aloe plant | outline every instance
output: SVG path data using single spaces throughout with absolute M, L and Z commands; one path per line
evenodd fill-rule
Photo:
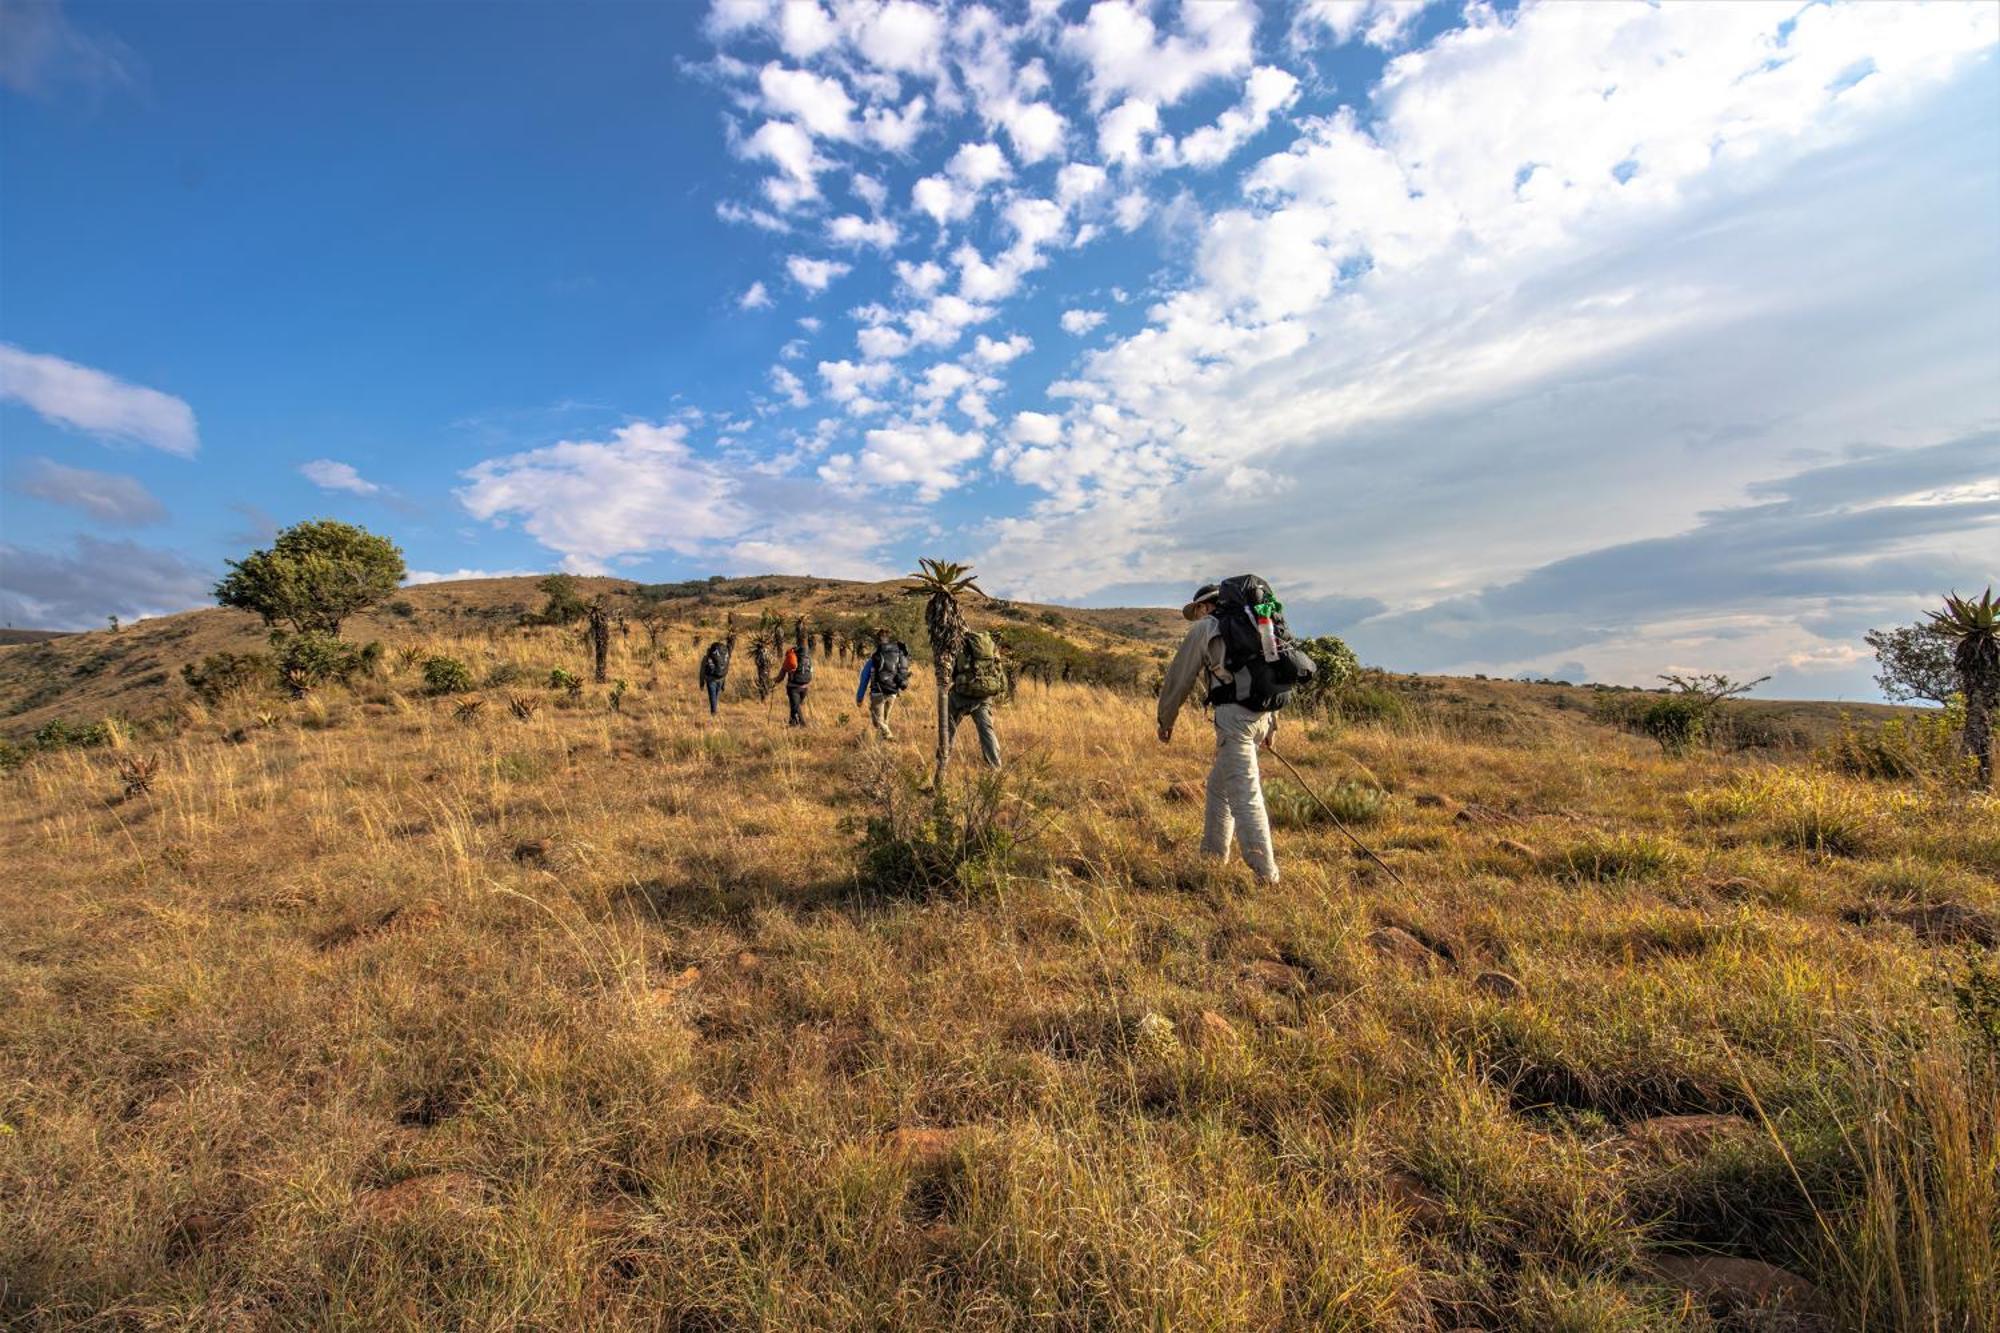
M 1979 785 L 1992 788 L 1992 714 L 2000 705 L 2000 605 L 1989 586 L 1978 600 L 1951 594 L 1946 597 L 1943 610 L 1929 613 L 1928 627 L 1951 641 L 1953 664 L 1959 677 L 1966 704 L 1961 743 L 1977 762 Z
M 934 784 L 941 789 L 950 751 L 951 738 L 948 697 L 952 669 L 964 636 L 964 622 L 957 598 L 964 593 L 986 594 L 978 586 L 969 564 L 923 558 L 918 572 L 909 575 L 913 585 L 905 589 L 906 595 L 925 598 L 925 624 L 933 656 L 933 668 L 936 685 L 938 734 Z

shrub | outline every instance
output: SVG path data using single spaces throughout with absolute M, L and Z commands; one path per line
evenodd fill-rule
M 488 672 L 485 683 L 488 688 L 496 688 L 514 684 L 521 680 L 524 673 L 520 667 L 513 663 L 504 662 L 495 666 Z
M 405 599 L 398 599 L 388 603 L 384 609 L 388 613 L 398 618 L 405 619 L 413 619 L 416 614 L 416 608 L 411 602 Z
M 579 692 L 582 685 L 581 677 L 562 668 L 552 668 L 548 674 L 547 687 L 552 690 L 560 689 L 573 693 Z
M 331 634 L 315 630 L 283 636 L 280 640 L 277 664 L 279 674 L 296 696 L 302 696 L 312 688 L 330 681 L 345 682 L 362 669 L 364 662 L 363 651 Z
M 30 749 L 0 737 L 0 772 L 10 772 L 25 765 L 32 753 Z
M 1671 695 L 1653 702 L 1640 713 L 1637 720 L 1638 730 L 1657 742 L 1668 756 L 1682 756 L 1700 744 L 1706 733 L 1708 709 L 1697 699 L 1684 695 Z
M 215 706 L 231 695 L 271 686 L 277 681 L 277 664 L 269 654 L 224 652 L 206 655 L 199 664 L 185 663 L 181 669 L 182 680 L 205 702 Z
M 1322 710 L 1360 670 L 1359 662 L 1350 648 L 1338 637 L 1329 635 L 1300 640 L 1297 645 L 1314 663 L 1316 670 L 1314 679 L 1295 693 L 1294 699 L 1304 711 Z
M 63 719 L 52 719 L 37 729 L 31 740 L 35 748 L 48 751 L 77 748 L 94 748 L 112 744 L 116 740 L 114 725 L 108 720 L 86 725 L 73 724 Z
M 1016 842 L 1002 817 L 1005 792 L 999 774 L 985 774 L 975 779 L 956 802 L 947 790 L 925 791 L 910 777 L 891 782 L 884 794 L 881 813 L 867 818 L 859 851 L 858 877 L 864 887 L 886 894 L 920 896 L 978 889 L 1004 877 L 1012 864 Z
M 1397 723 L 1408 716 L 1408 708 L 1403 699 L 1393 690 L 1374 684 L 1351 684 L 1334 694 L 1331 710 L 1344 721 L 1360 723 Z
M 1970 784 L 1976 776 L 1976 760 L 1964 753 L 1957 740 L 1964 721 L 1963 697 L 1956 697 L 1944 708 L 1910 720 L 1892 719 L 1872 729 L 1857 727 L 1845 718 L 1842 733 L 1821 750 L 1819 758 L 1836 772 L 1870 779 L 1900 781 L 1923 780 Z
M 425 692 L 431 694 L 438 695 L 468 692 L 475 687 L 471 671 L 464 663 L 448 656 L 436 655 L 425 660 L 423 671 Z
M 296 634 L 318 633 L 336 637 L 344 619 L 393 594 L 406 573 L 402 553 L 392 542 L 358 527 L 330 520 L 300 523 L 280 533 L 269 550 L 257 550 L 243 560 L 230 562 L 230 572 L 214 589 L 219 604 L 259 613 L 266 625 L 286 625 Z

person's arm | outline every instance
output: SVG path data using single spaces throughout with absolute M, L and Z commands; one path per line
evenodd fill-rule
M 1170 738 L 1179 713 L 1189 695 L 1204 677 L 1209 657 L 1209 646 L 1218 630 L 1212 617 L 1202 617 L 1191 626 L 1166 672 L 1158 702 L 1158 729 L 1162 741 Z
M 875 660 L 872 656 L 865 661 L 860 673 L 859 682 L 855 701 L 857 705 L 864 701 L 875 667 Z

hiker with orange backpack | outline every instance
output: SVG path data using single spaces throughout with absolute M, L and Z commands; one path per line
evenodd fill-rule
M 1291 690 L 1311 679 L 1316 670 L 1310 658 L 1293 644 L 1278 601 L 1267 583 L 1252 574 L 1199 587 L 1181 614 L 1192 623 L 1166 674 L 1158 702 L 1158 736 L 1162 743 L 1170 742 L 1181 707 L 1198 687 L 1213 707 L 1216 749 L 1207 780 L 1202 854 L 1226 860 L 1233 840 L 1241 846 L 1244 859 L 1261 882 L 1274 885 L 1280 880 L 1261 783 L 1257 747 L 1270 747 L 1276 732 L 1276 714 L 1288 700 Z
M 789 711 L 788 726 L 803 728 L 806 724 L 803 709 L 813 672 L 810 646 L 801 633 L 796 643 L 787 649 L 777 679 L 785 685 Z

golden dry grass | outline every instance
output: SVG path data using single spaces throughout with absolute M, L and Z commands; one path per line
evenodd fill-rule
M 1031 838 L 955 892 L 894 897 L 859 874 L 860 824 L 927 754 L 929 702 L 913 689 L 891 746 L 870 738 L 844 664 L 822 662 L 809 731 L 786 730 L 782 704 L 733 698 L 716 724 L 696 698 L 686 637 L 654 688 L 626 640 L 612 671 L 635 682 L 616 714 L 596 687 L 570 708 L 538 681 L 576 651 L 551 634 L 422 642 L 488 671 L 510 661 L 528 674 L 463 722 L 391 653 L 388 677 L 294 703 L 238 699 L 125 746 L 162 757 L 150 794 L 123 797 L 116 752 L 51 753 L 0 779 L 7 863 L 0 901 L 0 1320 L 32 1328 L 1713 1328 L 1710 1312 L 1649 1274 L 1658 1252 L 1712 1251 L 1779 1262 L 1818 1283 L 1848 1328 L 1989 1329 L 1995 1305 L 1996 1075 L 1973 1002 L 1953 999 L 1985 965 L 1891 915 L 1913 905 L 2000 908 L 2000 809 L 1991 801 L 1712 758 L 1670 763 L 1632 739 L 1562 716 L 1482 737 L 1420 715 L 1399 728 L 1284 726 L 1279 743 L 1318 787 L 1352 779 L 1390 793 L 1362 833 L 1404 880 L 1398 886 L 1319 824 L 1280 832 L 1283 886 L 1268 891 L 1194 856 L 1200 809 L 1168 793 L 1206 766 L 1201 725 L 1160 748 L 1145 700 L 1037 687 L 1001 711 L 1006 826 Z M 1741 1115 L 1753 1131 L 1655 1152 L 1626 1131 L 1648 1116 Z M 1400 958 L 1373 933 L 1393 924 L 1430 947 Z M 504 707 L 510 692 L 548 701 L 525 722 Z M 1511 974 L 1525 998 L 1477 984 L 1485 971 Z

